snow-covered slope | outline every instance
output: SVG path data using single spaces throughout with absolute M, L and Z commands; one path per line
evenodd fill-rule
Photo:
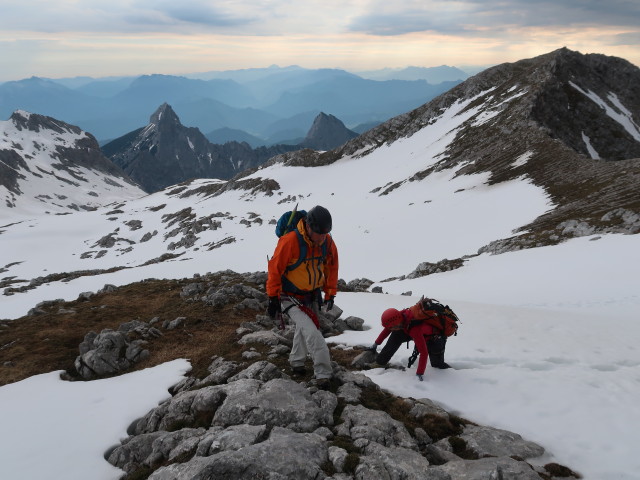
M 0 219 L 14 219 L 23 214 L 54 213 L 69 213 L 74 211 L 87 210 L 118 200 L 133 199 L 141 196 L 145 193 L 106 158 L 102 154 L 94 138 L 78 128 L 52 118 L 17 110 L 8 121 L 0 121 L 0 203 Z
M 307 209 L 319 203 L 332 211 L 334 222 L 333 234 L 340 253 L 340 277 L 348 281 L 367 276 L 390 295 L 339 293 L 337 303 L 349 315 L 362 316 L 373 329 L 335 340 L 367 346 L 374 339 L 379 313 L 389 306 L 403 307 L 425 294 L 447 302 L 462 316 L 461 334 L 447 346 L 447 359 L 457 371 L 430 372 L 426 381 L 418 385 L 412 372 L 370 371 L 375 381 L 401 395 L 432 398 L 474 420 L 517 431 L 547 447 L 556 460 L 582 472 L 588 480 L 607 478 L 638 479 L 639 465 L 631 447 L 637 445 L 637 410 L 639 351 L 634 344 L 640 312 L 640 282 L 636 273 L 640 258 L 640 235 L 630 233 L 637 231 L 637 161 L 599 162 L 548 136 L 524 113 L 532 107 L 536 85 L 522 80 L 491 88 L 488 80 L 508 76 L 505 66 L 416 111 L 390 121 L 331 153 L 287 155 L 232 181 L 198 180 L 143 197 L 72 215 L 21 217 L 0 228 L 0 284 L 5 290 L 0 299 L 0 317 L 15 318 L 27 313 L 37 302 L 56 298 L 75 299 L 81 291 L 96 291 L 106 284 L 124 284 L 147 278 L 178 278 L 227 269 L 246 271 L 264 270 L 276 242 L 273 221 L 297 204 Z M 410 275 L 423 262 L 436 263 L 444 259 L 463 259 L 460 269 L 424 276 Z M 600 156 L 607 150 L 606 138 L 595 139 L 594 128 L 585 134 Z M 614 98 L 579 78 L 572 79 L 586 91 L 598 91 L 599 98 Z M 573 101 L 595 102 L 567 83 Z M 617 111 L 635 112 L 626 96 Z M 536 76 L 552 75 L 535 64 Z M 626 148 L 633 153 L 634 141 L 631 135 Z M 394 360 L 405 362 L 404 348 Z M 20 395 L 6 399 L 19 406 Z M 564 136 L 572 140 L 579 132 L 570 131 Z M 411 291 L 413 298 L 398 295 Z
M 5 316 L 24 315 L 32 303 L 53 297 L 58 285 L 69 292 L 62 296 L 69 298 L 83 290 L 109 283 L 127 282 L 158 275 L 159 271 L 170 270 L 172 276 L 189 276 L 199 271 L 214 271 L 228 268 L 238 271 L 263 270 L 276 242 L 273 223 L 282 213 L 298 204 L 305 209 L 321 203 L 333 213 L 335 239 L 340 250 L 341 278 L 367 277 L 376 281 L 410 273 L 419 263 L 472 254 L 492 240 L 510 235 L 512 231 L 552 208 L 544 190 L 533 185 L 525 178 L 491 186 L 486 186 L 487 174 L 455 176 L 457 169 L 442 170 L 421 182 L 411 182 L 386 195 L 378 194 L 377 189 L 393 183 L 433 164 L 446 148 L 456 128 L 482 107 L 462 111 L 472 100 L 456 103 L 436 121 L 410 137 L 376 149 L 368 155 L 347 157 L 330 165 L 315 168 L 291 167 L 277 162 L 235 182 L 199 180 L 138 199 L 94 211 L 53 218 L 35 217 L 5 228 L 3 243 L 9 247 L 0 254 L 0 265 L 5 266 L 6 293 L 17 292 L 3 299 Z M 88 271 L 94 271 L 68 282 L 70 276 L 58 275 L 55 281 L 40 285 L 30 280 L 47 275 Z M 115 268 L 120 271 L 103 275 L 88 275 Z M 170 268 L 154 263 L 159 260 L 170 263 Z M 18 294 L 18 289 L 36 287 Z

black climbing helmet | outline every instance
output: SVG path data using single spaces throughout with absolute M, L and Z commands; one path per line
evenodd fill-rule
M 316 206 L 307 212 L 306 220 L 309 226 L 312 231 L 318 234 L 326 234 L 330 232 L 332 228 L 332 220 L 331 215 L 327 209 L 321 206 Z

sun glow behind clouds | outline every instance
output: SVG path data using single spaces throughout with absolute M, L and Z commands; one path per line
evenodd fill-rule
M 540 55 L 564 46 L 585 53 L 600 53 L 622 57 L 640 65 L 640 6 L 624 1 L 609 1 L 604 10 L 601 4 L 569 1 L 562 4 L 513 0 L 507 2 L 418 2 L 403 0 L 393 3 L 374 1 L 330 1 L 285 2 L 272 0 L 207 2 L 203 0 L 189 0 L 179 4 L 165 0 L 64 1 L 54 3 L 35 0 L 4 5 L 0 25 L 0 81 L 20 79 L 34 75 L 46 77 L 132 75 L 147 73 L 177 74 L 191 72 L 295 64 L 310 68 L 338 68 L 361 70 L 389 67 L 455 65 L 490 65 Z

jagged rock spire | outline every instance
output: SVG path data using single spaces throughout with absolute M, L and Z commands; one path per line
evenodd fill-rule
M 150 116 L 150 123 L 157 125 L 163 124 L 180 125 L 180 121 L 178 116 L 169 104 L 165 102 Z

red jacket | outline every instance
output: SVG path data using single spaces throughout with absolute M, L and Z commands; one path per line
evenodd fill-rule
M 412 338 L 419 353 L 419 358 L 416 373 L 418 375 L 424 374 L 426 367 L 428 356 L 426 337 L 435 334 L 434 330 L 432 326 L 425 323 L 419 323 L 410 328 L 408 328 L 410 322 L 413 318 L 412 312 L 408 309 L 403 309 L 401 312 L 405 320 L 405 327 L 403 331 Z M 393 331 L 385 328 L 374 342 L 378 345 L 381 345 L 382 343 Z

